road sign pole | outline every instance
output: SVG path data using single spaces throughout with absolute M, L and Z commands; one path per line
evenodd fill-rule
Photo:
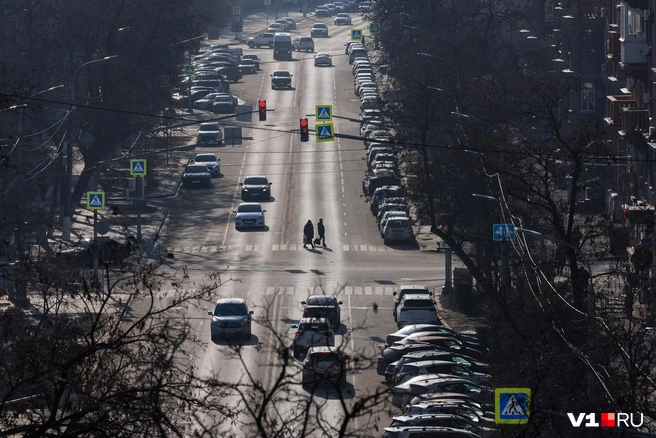
M 142 243 L 141 222 L 141 194 L 142 180 L 141 176 L 136 176 L 137 204 L 137 241 L 140 245 Z
M 94 210 L 94 222 L 93 226 L 94 230 L 94 240 L 98 239 L 97 238 L 97 210 Z

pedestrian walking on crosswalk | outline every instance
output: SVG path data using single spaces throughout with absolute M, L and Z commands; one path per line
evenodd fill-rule
M 303 248 L 307 248 L 306 244 L 310 244 L 313 250 L 315 247 L 313 242 L 314 234 L 314 227 L 311 221 L 312 220 L 308 220 L 305 226 L 303 231 L 304 237 L 304 242 Z
M 325 229 L 322 218 L 320 218 L 318 222 L 317 231 L 318 229 L 318 235 L 317 244 L 319 244 L 322 240 L 323 242 L 323 246 L 325 247 L 327 246 L 325 242 Z

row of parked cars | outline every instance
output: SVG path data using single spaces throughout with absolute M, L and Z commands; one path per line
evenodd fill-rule
M 443 325 L 437 312 L 432 291 L 424 285 L 401 285 L 394 293 L 393 315 L 399 330 L 387 335 L 385 347 L 378 359 L 377 372 L 391 388 L 392 404 L 401 410 L 400 415 L 395 417 L 383 433 L 384 438 L 420 438 L 448 437 L 489 438 L 496 435 L 492 403 L 493 399 L 492 378 L 489 373 L 490 365 L 486 363 L 486 349 L 481 343 L 475 332 L 457 332 Z

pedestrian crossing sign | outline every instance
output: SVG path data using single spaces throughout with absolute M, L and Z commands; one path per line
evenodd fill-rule
M 326 124 L 315 125 L 316 139 L 317 142 L 321 142 L 334 141 L 334 128 L 332 123 L 324 123 Z
M 233 15 L 241 15 L 241 7 L 239 6 L 233 6 Z
M 495 423 L 500 424 L 526 424 L 530 415 L 531 388 L 495 388 Z
M 332 105 L 317 105 L 316 108 L 316 120 L 322 122 L 328 122 L 332 121 Z
M 371 23 L 370 26 L 370 32 L 373 33 L 378 33 L 380 30 L 380 23 Z
M 362 29 L 351 29 L 351 40 L 354 41 L 361 41 L 362 39 Z
M 184 66 L 185 75 L 190 76 L 194 75 L 195 73 L 195 66 L 190 64 L 188 64 Z
M 91 191 L 87 191 L 87 210 L 101 210 L 105 208 L 105 192 Z
M 130 162 L 130 175 L 134 177 L 135 176 L 146 176 L 146 159 L 131 159 Z

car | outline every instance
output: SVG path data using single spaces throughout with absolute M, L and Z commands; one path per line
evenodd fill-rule
M 383 438 L 481 438 L 476 434 L 465 430 L 446 427 L 432 426 L 395 426 L 393 427 L 387 427 L 383 429 Z
M 327 381 L 338 387 L 346 384 L 346 359 L 344 354 L 338 347 L 328 346 L 314 346 L 309 348 L 303 360 L 302 379 L 302 386 L 311 385 L 313 388 L 323 381 Z
M 410 407 L 422 403 L 453 403 L 465 406 L 470 406 L 476 408 L 484 414 L 488 416 L 493 416 L 494 412 L 488 412 L 494 409 L 494 404 L 489 404 L 484 400 L 477 400 L 472 396 L 459 392 L 441 392 L 414 397 L 402 412 L 407 413 Z
M 209 93 L 202 98 L 198 100 L 193 103 L 193 107 L 194 109 L 205 110 L 211 110 L 213 101 L 215 97 L 219 95 L 221 93 Z
M 414 241 L 414 235 L 411 220 L 407 217 L 400 217 L 396 216 L 389 219 L 385 225 L 381 233 L 381 237 L 383 238 L 385 244 L 391 241 Z M 424 321 L 415 321 L 418 322 L 426 322 Z M 398 326 L 402 326 L 400 322 Z
M 239 81 L 243 76 L 241 71 L 235 66 L 230 66 L 228 67 L 223 67 L 218 69 L 218 73 L 223 76 L 230 81 L 235 83 Z
M 409 426 L 440 427 L 446 427 L 470 432 L 481 438 L 491 438 L 497 434 L 497 430 L 492 428 L 483 427 L 474 423 L 470 419 L 453 414 L 446 414 L 442 413 L 440 414 L 404 415 L 393 418 L 389 427 L 405 427 Z
M 462 416 L 469 419 L 475 424 L 479 424 L 484 427 L 493 427 L 497 424 L 494 421 L 494 415 L 490 416 L 484 409 L 481 404 L 460 394 L 454 393 L 449 393 L 448 397 L 442 398 L 437 397 L 447 395 L 443 393 L 435 393 L 433 398 L 427 399 L 414 404 L 408 404 L 404 410 L 404 414 L 413 415 L 431 414 L 448 413 Z
M 364 1 L 363 3 L 362 1 L 358 7 L 358 11 L 361 12 L 369 12 L 371 9 L 371 2 L 369 1 Z
M 210 324 L 211 338 L 214 343 L 222 336 L 228 337 L 241 335 L 242 339 L 251 339 L 252 319 L 253 310 L 249 310 L 244 299 L 238 298 L 220 298 L 217 302 L 213 311 L 209 311 L 208 314 L 213 317 Z
M 473 331 L 458 332 L 442 325 L 428 324 L 415 324 L 404 327 L 393 333 L 387 335 L 386 340 L 387 345 L 391 345 L 393 343 L 405 338 L 410 335 L 418 333 L 426 333 L 438 331 L 449 334 L 458 338 L 465 342 L 469 341 L 475 343 L 479 343 L 478 339 Z
M 432 299 L 433 293 L 426 285 L 405 285 L 401 284 L 397 290 L 393 291 L 392 295 L 395 297 L 395 301 L 393 311 L 393 315 L 396 322 L 397 310 L 399 305 L 406 295 L 424 295 Z M 424 325 L 437 326 L 437 324 L 426 324 Z M 399 340 L 405 338 L 407 335 L 400 338 Z
M 386 212 L 390 211 L 401 212 L 409 215 L 408 206 L 407 204 L 385 204 L 380 208 L 376 218 L 377 225 L 381 223 L 382 218 Z M 388 170 L 390 169 L 385 169 Z
M 370 146 L 373 142 L 384 143 L 389 143 L 394 141 L 394 137 L 392 133 L 386 130 L 378 130 L 372 132 L 364 142 L 366 146 Z
M 358 96 L 366 89 L 377 90 L 377 84 L 374 82 L 370 80 L 365 80 L 363 81 L 359 82 L 355 85 L 354 89 L 354 93 Z
M 351 19 L 350 14 L 342 12 L 337 14 L 334 20 L 334 24 L 337 25 L 351 25 Z
M 265 214 L 266 210 L 263 209 L 260 203 L 250 203 L 241 203 L 233 213 L 235 213 L 235 228 L 238 229 L 250 227 L 265 228 Z
M 242 71 L 244 73 L 254 73 L 256 72 L 258 68 L 254 60 L 245 58 L 240 61 L 240 62 L 238 66 L 238 69 Z
M 294 18 L 290 17 L 283 17 L 282 20 L 286 20 L 289 26 L 289 29 L 296 29 L 297 26 L 295 21 Z
M 444 350 L 451 351 L 462 355 L 469 356 L 476 360 L 481 361 L 485 361 L 485 356 L 481 349 L 475 348 L 463 342 L 455 337 L 445 334 L 430 335 L 420 336 L 422 333 L 418 333 L 419 336 L 412 335 L 394 343 L 393 345 L 398 345 L 420 343 L 431 344 Z M 402 316 L 401 309 L 399 306 L 399 320 Z
M 359 48 L 357 47 L 355 48 L 351 48 L 349 52 L 349 64 L 353 64 L 356 59 L 356 58 L 361 57 L 366 58 L 367 56 L 367 50 L 363 48 Z
M 268 48 L 273 48 L 274 33 L 269 32 L 263 33 L 256 36 L 248 39 L 247 42 L 248 47 L 252 49 L 256 47 L 259 48 L 263 46 L 270 47 Z
M 320 295 L 312 295 L 307 300 L 301 302 L 305 307 L 303 313 L 303 317 L 308 318 L 326 318 L 330 323 L 332 327 L 336 332 L 339 328 L 341 323 L 341 309 L 340 307 L 343 303 L 332 296 Z
M 212 179 L 210 171 L 205 164 L 189 164 L 185 169 L 182 178 L 182 184 L 183 188 L 186 188 L 194 186 L 199 186 L 212 187 Z
M 329 320 L 325 318 L 313 318 L 301 318 L 298 324 L 290 326 L 296 330 L 293 342 L 293 351 L 294 357 L 299 357 L 305 354 L 310 347 L 317 346 L 325 346 L 330 347 L 335 345 L 335 335 Z
M 312 27 L 310 32 L 310 36 L 313 37 L 328 37 L 329 35 L 328 27 L 323 23 L 315 23 Z
M 281 19 L 278 19 L 274 22 L 280 24 L 282 27 L 282 31 L 285 32 L 289 31 L 291 28 L 290 23 L 286 20 L 283 18 L 279 18 Z
M 376 188 L 383 186 L 390 185 L 400 184 L 400 179 L 396 172 L 388 169 L 377 169 L 371 170 L 364 177 L 362 185 L 363 193 L 368 196 L 372 195 Z
M 314 65 L 316 66 L 325 65 L 332 66 L 332 58 L 330 54 L 326 52 L 320 52 L 315 55 L 314 60 Z
M 283 70 L 278 70 L 271 74 L 271 89 L 282 88 L 287 88 L 292 89 L 292 79 L 293 75 L 291 75 L 289 71 Z
M 444 392 L 455 392 L 464 394 L 479 401 L 484 400 L 490 400 L 493 393 L 490 388 L 481 386 L 464 379 L 452 376 L 440 374 L 429 374 L 415 377 L 401 384 L 394 386 L 392 390 L 392 404 L 402 409 L 416 396 L 422 396 L 435 393 Z
M 402 358 L 395 362 L 390 363 L 385 371 L 385 377 L 386 381 L 392 381 L 403 365 L 407 363 L 411 363 L 426 360 L 434 360 L 449 361 L 464 366 L 472 371 L 487 374 L 490 369 L 490 365 L 485 363 L 479 362 L 472 358 L 452 351 L 444 350 L 428 350 L 424 351 L 418 351 L 405 354 Z
M 391 163 L 394 165 L 391 167 L 397 167 L 398 163 L 396 158 L 394 154 L 384 153 L 380 153 L 375 155 L 375 156 L 369 164 L 371 168 L 378 168 L 377 163 L 388 162 L 386 163 Z M 399 184 L 398 182 L 397 185 Z
M 387 145 L 380 144 L 376 146 L 370 144 L 370 146 L 367 155 L 367 163 L 368 167 L 371 167 L 371 162 L 375 159 L 376 155 L 381 154 L 394 154 L 394 150 L 391 146 Z M 365 136 L 366 130 L 365 132 L 361 132 L 361 136 Z M 381 125 L 371 125 L 375 128 Z
M 348 55 L 348 51 L 350 47 L 351 46 L 355 44 L 361 44 L 360 42 L 356 41 L 349 41 L 344 44 L 345 48 L 344 54 Z
M 329 4 L 324 4 L 324 7 L 326 7 L 330 13 L 331 16 L 335 14 L 335 5 L 332 3 L 327 3 Z
M 389 211 L 382 216 L 380 221 L 378 224 L 379 232 L 383 233 L 382 232 L 382 231 L 385 227 L 385 226 L 390 219 L 395 218 L 402 217 L 409 218 L 409 214 L 407 212 L 403 211 Z
M 292 42 L 292 47 L 294 51 L 305 51 L 314 52 L 314 40 L 310 37 L 296 37 Z
M 221 175 L 220 170 L 220 159 L 218 159 L 214 153 L 205 153 L 201 154 L 197 154 L 193 162 L 195 164 L 202 164 L 206 165 L 211 174 L 212 177 L 218 177 Z
M 230 95 L 222 94 L 218 94 L 214 99 L 212 106 L 212 111 L 215 113 L 230 113 L 235 112 L 236 107 L 233 100 Z
M 286 30 L 282 24 L 278 23 L 273 23 L 269 25 L 267 29 L 267 33 L 274 33 L 283 32 Z
M 260 70 L 260 61 L 259 57 L 255 54 L 246 54 L 242 56 L 242 61 L 245 60 L 251 60 L 254 62 L 256 70 Z
M 341 12 L 345 11 L 346 7 L 347 6 L 343 3 L 345 2 L 337 1 L 335 2 L 333 2 L 335 9 L 336 12 Z M 339 16 L 339 13 L 338 14 Z
M 444 327 L 437 326 L 433 331 L 424 331 L 410 334 L 399 340 L 393 341 L 397 343 L 402 342 L 413 342 L 420 338 L 425 338 L 434 336 L 441 337 L 448 337 L 457 341 L 467 348 L 471 348 L 480 351 L 484 351 L 485 349 L 477 339 L 472 340 L 471 338 L 464 338 L 455 331 Z
M 370 207 L 371 210 L 374 215 L 377 215 L 379 206 L 385 199 L 395 197 L 404 197 L 404 192 L 401 186 L 383 186 L 375 190 L 371 198 Z
M 374 109 L 380 109 L 381 106 L 379 98 L 375 97 L 366 97 L 361 100 L 360 108 L 361 110 Z
M 385 208 L 386 205 L 400 205 L 404 206 L 404 211 L 409 212 L 409 208 L 408 201 L 402 196 L 394 196 L 383 199 L 379 203 L 374 214 L 377 218 L 381 209 Z M 375 195 L 375 190 L 374 193 Z
M 395 320 L 400 328 L 406 325 L 422 323 L 437 324 L 440 322 L 432 295 L 423 293 L 419 294 L 408 293 L 403 295 L 396 307 L 396 311 Z M 409 222 L 409 218 L 395 217 L 389 219 L 384 230 L 394 222 L 404 220 Z
M 419 375 L 430 374 L 447 374 L 456 376 L 473 382 L 477 384 L 488 384 L 493 377 L 488 374 L 475 372 L 464 366 L 450 361 L 440 361 L 431 359 L 404 364 L 394 376 L 394 383 L 399 384 Z
M 318 18 L 327 17 L 331 16 L 331 14 L 329 10 L 324 6 L 318 6 L 315 10 L 315 17 Z
M 362 123 L 368 123 L 372 120 L 382 120 L 384 119 L 384 115 L 380 109 L 372 109 L 370 110 L 364 110 L 361 114 L 361 119 Z
M 243 201 L 254 198 L 265 200 L 271 200 L 271 187 L 272 183 L 268 181 L 266 176 L 259 175 L 257 176 L 247 176 L 244 180 L 244 182 L 239 184 L 241 187 L 241 195 Z
M 217 122 L 205 122 L 200 124 L 197 135 L 197 143 L 216 143 L 220 145 L 223 141 L 222 132 L 221 128 Z
M 380 375 L 384 375 L 387 369 L 390 364 L 399 360 L 407 354 L 420 351 L 448 351 L 438 346 L 425 343 L 421 343 L 417 342 L 412 344 L 394 344 L 385 348 L 377 360 L 377 373 Z

